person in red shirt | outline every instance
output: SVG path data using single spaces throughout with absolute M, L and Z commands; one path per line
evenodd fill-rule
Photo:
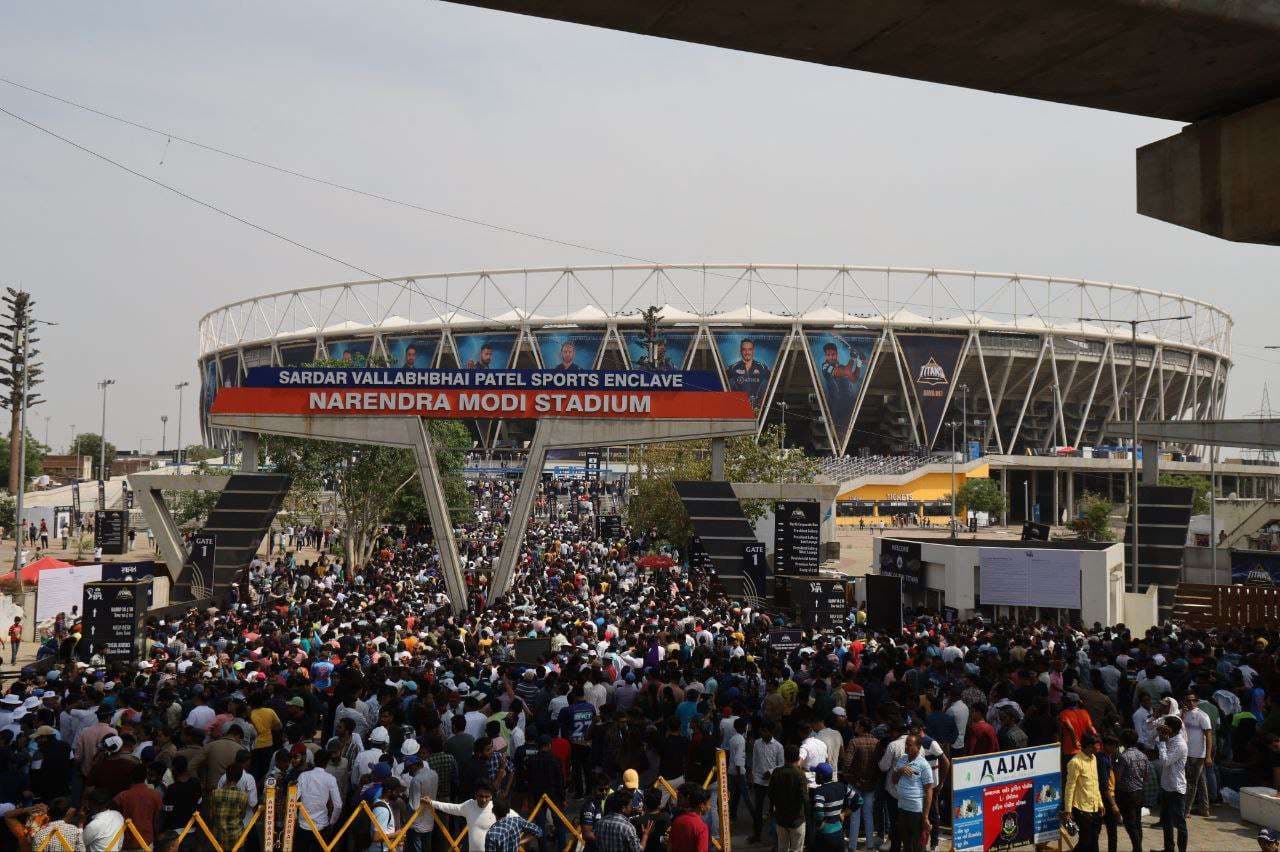
M 708 792 L 692 782 L 687 782 L 679 789 L 679 812 L 672 822 L 668 836 L 668 852 L 708 852 L 710 843 L 710 834 L 703 817 L 709 807 L 710 796 Z
M 966 756 L 970 756 L 994 753 L 1000 750 L 998 737 L 994 728 L 990 723 L 986 721 L 987 705 L 982 702 L 978 702 L 972 707 L 969 719 L 969 724 L 966 739 Z
M 159 817 L 163 809 L 163 798 L 161 794 L 146 784 L 147 771 L 145 766 L 138 764 L 133 769 L 130 777 L 131 785 L 114 797 L 113 802 L 126 819 L 131 820 L 147 847 L 153 846 Z M 126 831 L 123 849 L 141 849 L 131 833 Z
M 1072 691 L 1063 696 L 1063 709 L 1060 715 L 1060 730 L 1061 756 L 1063 768 L 1063 777 L 1066 777 L 1065 765 L 1080 751 L 1080 743 L 1086 733 L 1097 734 L 1091 717 L 1087 710 L 1080 708 L 1080 697 Z
M 560 763 L 566 782 L 570 777 L 570 763 L 572 751 L 572 746 L 569 740 L 558 733 L 551 741 L 550 746 L 550 750 L 552 754 Z

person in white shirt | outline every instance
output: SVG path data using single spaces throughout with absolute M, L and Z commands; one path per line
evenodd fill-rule
M 958 733 L 955 741 L 951 744 L 953 755 L 963 754 L 970 712 L 968 707 L 960 697 L 960 690 L 959 686 L 953 686 L 949 694 L 950 703 L 945 712 L 954 720 Z
M 84 852 L 106 852 L 108 846 L 124 828 L 125 820 L 122 814 L 113 808 L 110 798 L 104 790 L 97 788 L 90 791 L 86 797 L 87 810 L 92 816 L 84 827 L 81 836 Z
M 368 738 L 369 747 L 359 752 L 352 768 L 350 783 L 352 788 L 358 787 L 363 777 L 371 771 L 373 765 L 384 759 L 385 750 L 390 740 L 389 731 L 380 725 L 371 731 Z
M 1142 692 L 1137 693 L 1140 706 L 1133 712 L 1132 717 L 1133 727 L 1138 737 L 1140 747 L 1149 755 L 1155 752 L 1157 747 L 1157 738 L 1151 706 L 1151 699 L 1149 695 Z
M 802 725 L 799 729 L 801 740 L 800 751 L 803 769 L 812 776 L 813 770 L 820 764 L 829 762 L 826 744 L 811 732 L 810 726 Z
M 1187 745 L 1186 780 L 1187 793 L 1184 814 L 1190 814 L 1193 810 L 1202 816 L 1209 816 L 1209 804 L 1207 780 L 1205 776 L 1205 768 L 1213 766 L 1213 745 L 1214 739 L 1211 719 L 1199 706 L 1198 696 L 1192 691 L 1184 697 L 1182 719 Z
M 334 776 L 325 770 L 331 756 L 327 750 L 321 750 L 314 755 L 315 767 L 300 774 L 297 781 L 298 799 L 310 817 L 310 821 L 300 817 L 298 821 L 298 838 L 306 843 L 302 848 L 307 850 L 320 849 L 319 841 L 310 825 L 323 832 L 342 811 L 343 798 Z
M 746 775 L 746 741 L 745 734 L 747 727 L 746 719 L 738 717 L 734 724 L 734 733 L 727 744 L 727 767 L 729 775 L 729 791 L 730 795 L 729 810 L 731 820 L 736 820 L 739 802 L 746 791 L 747 780 Z
M 827 748 L 827 762 L 834 767 L 839 766 L 841 753 L 844 741 L 843 737 L 839 731 L 825 724 L 825 720 L 816 720 L 814 736 L 822 740 Z M 833 708 L 832 715 L 842 715 L 846 712 L 841 708 Z
M 1160 719 L 1157 726 L 1159 741 L 1157 750 L 1160 762 L 1161 814 L 1165 851 L 1172 852 L 1176 833 L 1178 852 L 1186 852 L 1188 839 L 1184 806 L 1187 788 L 1186 770 L 1187 756 L 1187 743 L 1183 735 L 1181 718 L 1175 716 L 1167 716 Z
M 486 783 L 476 784 L 473 798 L 461 803 L 436 802 L 426 795 L 422 796 L 421 800 L 431 804 L 437 812 L 464 817 L 467 825 L 469 852 L 485 852 L 485 842 L 488 830 L 495 821 L 492 809 L 492 791 Z
M 761 834 L 769 781 L 772 772 L 784 765 L 784 750 L 782 744 L 774 738 L 772 724 L 764 721 L 759 727 L 759 736 L 754 743 L 752 748 L 751 771 L 750 778 L 753 791 L 752 810 L 753 828 L 752 841 L 758 842 Z

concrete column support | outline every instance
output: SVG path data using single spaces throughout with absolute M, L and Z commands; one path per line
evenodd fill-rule
M 533 439 L 530 443 L 521 480 L 512 506 L 509 525 L 505 532 L 497 566 L 490 587 L 491 600 L 503 595 L 509 589 L 524 536 L 545 463 L 551 425 L 551 420 L 540 420 L 535 428 Z
M 240 471 L 247 473 L 258 472 L 259 433 L 254 432 L 240 431 L 241 450 Z
M 1051 505 L 1052 517 L 1049 525 L 1054 526 L 1058 525 L 1060 521 L 1059 500 L 1060 480 L 1059 471 L 1054 468 L 1052 478 L 1052 492 Z
M 1140 442 L 1142 453 L 1141 469 L 1142 473 L 1141 484 L 1145 486 L 1153 486 L 1158 485 L 1159 475 L 1159 455 L 1160 441 L 1143 440 Z
M 1005 467 L 1000 469 L 1000 483 L 1001 491 L 1004 497 L 1004 507 L 1001 513 L 1001 526 L 1008 526 L 1008 508 L 1010 500 L 1010 496 L 1008 486 L 1008 471 Z
M 723 481 L 725 478 L 724 470 L 725 452 L 725 440 L 721 438 L 717 438 L 711 440 L 711 479 L 715 481 Z
M 1069 470 L 1066 472 L 1065 487 L 1065 507 L 1068 518 L 1068 522 L 1075 518 L 1075 508 L 1074 504 L 1075 500 L 1074 485 L 1074 471 Z

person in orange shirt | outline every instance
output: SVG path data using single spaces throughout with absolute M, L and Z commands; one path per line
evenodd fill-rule
M 1060 735 L 1063 778 L 1066 778 L 1066 765 L 1074 756 L 1080 752 L 1082 739 L 1086 733 L 1097 734 L 1090 713 L 1080 707 L 1080 698 L 1075 692 L 1064 694 L 1063 701 L 1064 708 L 1060 715 Z

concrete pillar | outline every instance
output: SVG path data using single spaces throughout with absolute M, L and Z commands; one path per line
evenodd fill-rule
M 449 599 L 454 612 L 465 611 L 467 603 L 467 593 L 446 498 L 439 475 L 435 452 L 425 421 L 420 418 L 412 418 L 410 427 L 414 440 L 414 451 L 429 517 L 441 562 L 441 571 Z
M 714 481 L 724 481 L 725 477 L 724 469 L 725 453 L 725 439 L 716 438 L 711 440 L 711 479 Z
M 1159 475 L 1159 441 L 1142 440 L 1140 444 L 1142 453 L 1141 469 L 1142 475 L 1141 485 L 1152 486 L 1158 485 Z
M 255 432 L 240 431 L 241 451 L 240 472 L 253 473 L 258 472 L 259 434 Z
M 1183 128 L 1178 134 L 1137 149 L 1137 211 L 1143 215 L 1233 241 L 1280 245 L 1280 159 L 1274 155 L 1280 148 L 1280 98 L 1227 115 L 1198 121 Z
M 549 431 L 554 422 L 547 420 L 538 420 L 533 439 L 530 443 L 523 473 L 517 493 L 512 505 L 510 519 L 491 586 L 491 598 L 497 598 L 507 592 L 514 574 L 516 560 L 522 543 L 545 462 L 549 440 Z
M 1066 472 L 1065 489 L 1065 506 L 1068 517 L 1068 521 L 1075 518 L 1074 495 L 1074 471 L 1069 470 Z
M 1004 497 L 1004 507 L 1001 513 L 1001 526 L 1008 526 L 1008 508 L 1010 501 L 1010 496 L 1008 486 L 1008 469 L 1003 467 L 1000 471 L 1000 483 L 1001 491 Z
M 1059 499 L 1059 471 L 1055 468 L 1052 473 L 1052 496 L 1051 503 L 1052 517 L 1050 521 L 1050 526 L 1057 526 L 1060 522 Z

